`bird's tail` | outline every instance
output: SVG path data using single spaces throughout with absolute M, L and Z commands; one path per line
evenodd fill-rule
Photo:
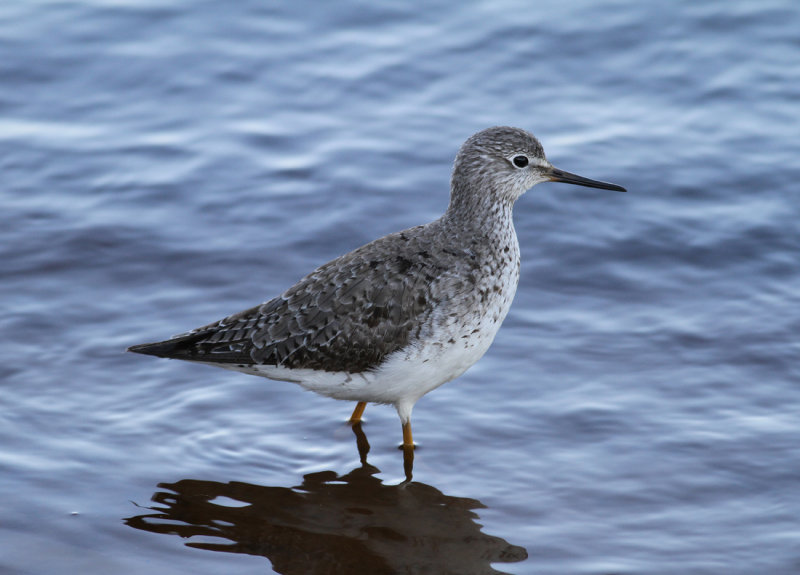
M 204 334 L 188 334 L 158 342 L 134 345 L 127 348 L 127 351 L 137 353 L 155 356 L 165 358 L 170 358 L 188 360 L 196 359 L 197 351 L 195 344 L 198 340 L 202 338 Z

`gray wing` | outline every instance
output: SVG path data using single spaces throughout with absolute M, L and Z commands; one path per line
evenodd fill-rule
M 362 372 L 378 366 L 387 355 L 403 347 L 416 336 L 430 313 L 431 287 L 446 271 L 432 255 L 428 245 L 410 230 L 382 238 L 328 263 L 311 273 L 281 295 L 263 304 L 164 342 L 134 347 L 132 351 L 189 360 L 241 365 L 262 364 L 330 371 Z

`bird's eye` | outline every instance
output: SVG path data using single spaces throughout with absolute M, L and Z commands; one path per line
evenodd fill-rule
M 522 155 L 518 155 L 514 157 L 512 161 L 515 166 L 519 168 L 523 168 L 527 166 L 529 162 L 528 158 L 526 156 Z

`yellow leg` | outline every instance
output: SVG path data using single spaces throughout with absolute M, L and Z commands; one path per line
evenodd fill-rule
M 349 420 L 350 423 L 356 423 L 361 421 L 364 412 L 366 407 L 366 402 L 358 402 Z
M 410 420 L 402 424 L 403 434 L 403 447 L 406 448 L 413 449 L 414 445 Z
M 403 433 L 403 443 L 402 447 L 404 455 L 404 469 L 407 483 L 412 480 L 412 476 L 414 457 L 414 445 L 410 420 L 402 424 Z

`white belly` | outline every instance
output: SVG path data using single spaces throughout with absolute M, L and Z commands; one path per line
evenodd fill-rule
M 378 368 L 360 373 L 331 372 L 306 369 L 293 369 L 268 365 L 254 365 L 242 367 L 231 365 L 232 369 L 273 379 L 294 382 L 306 389 L 335 399 L 390 404 L 395 405 L 402 420 L 407 421 L 415 402 L 425 394 L 462 374 L 483 356 L 490 346 L 511 305 L 516 286 L 516 274 L 513 274 L 502 293 L 494 293 L 488 306 L 481 309 L 470 307 L 462 314 L 453 317 L 454 306 L 443 307 L 422 331 L 420 339 L 412 342 L 407 347 L 390 354 Z

